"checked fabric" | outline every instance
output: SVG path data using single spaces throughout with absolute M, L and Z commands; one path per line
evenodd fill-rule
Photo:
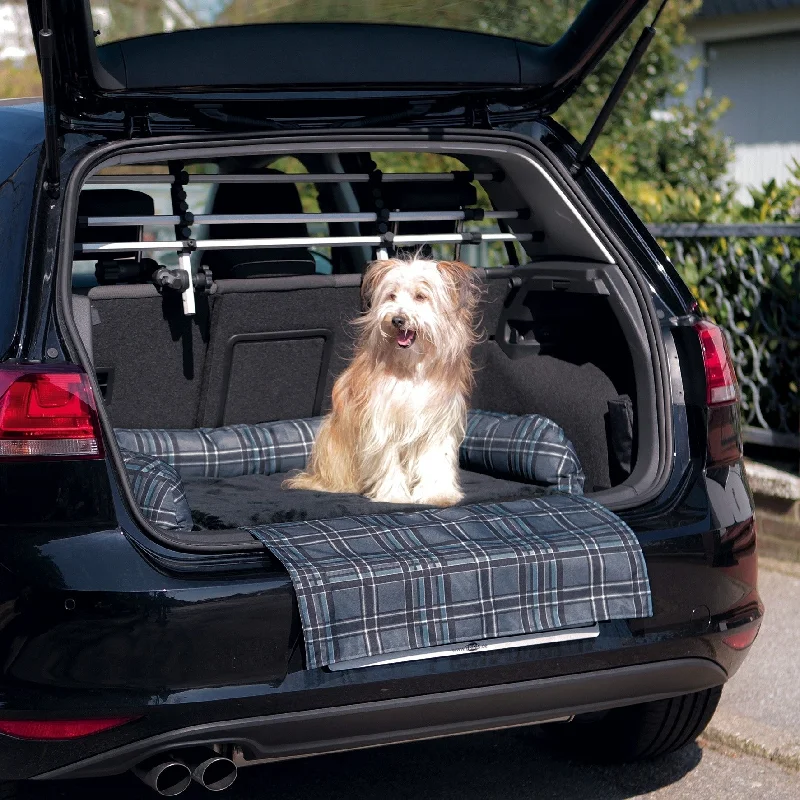
M 301 613 L 308 669 L 362 657 L 398 653 L 419 648 L 592 624 L 603 620 L 645 617 L 652 614 L 649 584 L 643 555 L 635 535 L 618 516 L 584 496 L 555 493 L 536 498 L 497 504 L 476 505 L 427 511 L 287 523 L 247 528 L 284 564 L 292 579 Z
M 468 412 L 466 432 L 459 453 L 460 464 L 465 469 L 517 480 L 521 479 L 574 494 L 583 494 L 585 476 L 574 448 L 561 427 L 548 418 L 535 414 L 517 416 L 503 413 L 477 410 Z
M 184 478 L 227 478 L 253 474 L 272 474 L 303 468 L 306 464 L 322 418 L 313 418 L 306 420 L 292 420 L 255 424 L 239 424 L 216 428 L 181 429 L 115 429 L 115 435 L 120 448 L 153 456 L 172 466 Z
M 121 449 L 121 454 L 126 470 L 126 474 L 134 496 L 145 518 L 154 524 L 165 529 L 191 529 L 193 525 L 190 507 L 186 498 L 181 478 L 172 466 L 157 458 L 144 454 Z
M 229 478 L 252 474 L 275 474 L 305 467 L 322 418 L 312 418 L 253 424 L 240 424 L 222 427 L 181 430 L 155 429 L 116 429 L 115 434 L 121 448 L 155 457 L 174 467 L 183 478 Z M 571 493 L 583 493 L 584 475 L 574 448 L 560 427 L 550 419 L 536 414 L 519 416 L 476 410 L 468 412 L 466 435 L 460 449 L 460 461 L 463 468 L 552 487 Z

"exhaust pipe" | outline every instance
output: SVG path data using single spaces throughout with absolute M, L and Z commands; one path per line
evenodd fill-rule
M 232 760 L 212 750 L 201 749 L 197 751 L 187 751 L 181 754 L 186 756 L 186 761 L 191 771 L 191 778 L 208 790 L 216 792 L 226 790 L 233 784 L 237 777 L 237 766 Z
M 162 756 L 156 756 L 145 761 L 133 768 L 134 774 L 148 786 L 160 795 L 170 797 L 179 795 L 189 787 L 192 777 L 190 768 L 182 761 L 175 758 Z

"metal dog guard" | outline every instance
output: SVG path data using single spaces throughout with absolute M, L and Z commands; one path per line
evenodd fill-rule
M 184 187 L 188 182 L 188 175 L 183 168 L 183 164 L 176 162 L 169 162 L 169 168 L 173 181 L 170 187 L 170 191 L 173 214 L 170 219 L 175 228 L 176 236 L 185 242 L 178 252 L 178 269 L 182 274 L 183 288 L 181 292 L 184 316 L 194 316 L 196 309 L 191 260 L 191 253 L 194 249 L 192 235 L 191 226 L 195 220 L 187 201 L 187 194 Z
M 525 220 L 531 218 L 529 209 L 486 211 L 480 208 L 463 208 L 452 211 L 392 211 L 377 203 L 374 211 L 354 211 L 337 213 L 249 214 L 194 214 L 189 210 L 185 186 L 190 183 L 212 184 L 359 183 L 373 184 L 421 181 L 460 182 L 487 182 L 504 180 L 503 172 L 481 173 L 455 171 L 444 173 L 383 173 L 379 170 L 369 173 L 277 174 L 212 175 L 187 173 L 180 162 L 169 162 L 169 174 L 105 175 L 92 177 L 86 185 L 124 184 L 129 185 L 170 184 L 172 215 L 79 217 L 78 224 L 87 227 L 107 227 L 131 225 L 174 226 L 175 239 L 167 241 L 108 242 L 76 244 L 74 250 L 75 255 L 135 251 L 158 252 L 178 251 L 178 270 L 163 267 L 157 271 L 159 286 L 181 292 L 184 314 L 188 316 L 195 314 L 194 291 L 210 284 L 210 276 L 192 276 L 191 253 L 197 250 L 316 247 L 348 247 L 359 246 L 376 248 L 379 257 L 387 257 L 391 248 L 417 245 L 453 243 L 457 253 L 462 245 L 477 245 L 483 242 L 507 242 L 543 241 L 544 233 L 540 231 L 514 234 L 504 225 L 501 233 L 486 233 L 462 230 L 464 222 L 488 220 Z M 311 223 L 350 223 L 355 231 L 358 223 L 377 223 L 378 233 L 373 235 L 317 236 L 233 239 L 213 239 L 195 240 L 192 236 L 192 224 L 304 224 Z M 434 234 L 396 234 L 400 222 L 433 222 L 452 221 L 457 223 L 456 233 Z
M 243 215 L 209 214 L 199 214 L 192 217 L 194 224 L 232 224 L 255 223 L 269 224 L 302 223 L 376 222 L 385 220 L 391 222 L 471 221 L 509 219 L 528 219 L 528 209 L 517 211 L 487 211 L 477 208 L 470 208 L 458 211 L 390 212 L 382 216 L 376 212 L 310 213 L 290 214 L 247 214 Z M 181 223 L 182 217 L 175 215 L 153 215 L 151 216 L 116 216 L 82 217 L 78 218 L 78 224 L 93 227 L 124 225 L 141 225 L 164 226 L 177 225 Z

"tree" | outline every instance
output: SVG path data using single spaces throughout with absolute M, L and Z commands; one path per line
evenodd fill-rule
M 660 19 L 657 34 L 592 153 L 641 216 L 650 221 L 695 220 L 713 221 L 724 217 L 732 201 L 732 187 L 725 177 L 731 153 L 729 144 L 714 126 L 728 104 L 705 94 L 691 104 L 683 100 L 698 62 L 682 57 L 682 49 L 689 41 L 684 23 L 698 11 L 702 0 L 668 3 Z M 421 0 L 295 0 L 289 3 L 272 0 L 229 0 L 219 19 L 228 24 L 262 21 L 276 22 L 318 20 L 429 24 L 483 32 L 544 43 L 557 41 L 580 11 L 587 0 L 474 0 L 470 3 Z M 617 78 L 643 27 L 651 21 L 655 8 L 647 8 L 608 53 L 578 91 L 554 116 L 580 141 L 585 136 Z
M 29 56 L 18 61 L 14 60 L 0 61 L 0 98 L 41 97 L 41 80 L 35 56 Z
M 732 203 L 732 187 L 725 177 L 730 157 L 730 145 L 714 128 L 727 103 L 705 94 L 693 103 L 684 102 L 687 88 L 698 63 L 682 58 L 681 49 L 688 41 L 685 23 L 699 8 L 701 0 L 668 3 L 659 22 L 655 38 L 594 149 L 593 155 L 645 220 L 724 220 Z M 297 0 L 109 0 L 101 6 L 95 4 L 95 25 L 103 31 L 98 41 L 207 24 L 242 24 L 255 22 L 350 21 L 426 24 L 478 31 L 545 43 L 559 39 L 587 0 L 438 0 Z M 555 116 L 579 141 L 586 135 L 643 28 L 653 17 L 655 2 L 650 5 Z M 0 71 L 0 89 L 11 93 L 29 90 L 31 69 L 17 74 L 23 85 Z M 413 58 L 413 53 L 395 56 Z
M 702 219 L 709 222 L 724 216 L 731 201 L 733 188 L 725 177 L 731 154 L 730 144 L 715 128 L 715 123 L 728 106 L 727 101 L 714 99 L 707 92 L 691 104 L 684 100 L 692 75 L 700 64 L 681 55 L 689 41 L 685 22 L 698 11 L 702 0 L 667 3 L 657 26 L 658 32 L 615 109 L 593 151 L 593 156 L 643 217 L 651 221 L 688 220 Z M 580 142 L 588 132 L 645 25 L 651 22 L 656 4 L 652 2 L 606 55 L 572 98 L 554 115 Z M 585 4 L 585 0 L 537 0 L 533 2 L 501 1 L 493 5 L 505 7 L 502 13 L 494 13 L 489 32 L 552 43 L 560 36 Z

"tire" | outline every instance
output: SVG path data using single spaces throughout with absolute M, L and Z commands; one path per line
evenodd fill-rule
M 722 687 L 716 687 L 699 692 L 647 703 L 618 708 L 601 714 L 580 715 L 568 723 L 557 723 L 543 727 L 560 749 L 566 749 L 572 757 L 593 761 L 630 762 L 652 759 L 676 751 L 699 736 L 709 723 L 720 699 Z

